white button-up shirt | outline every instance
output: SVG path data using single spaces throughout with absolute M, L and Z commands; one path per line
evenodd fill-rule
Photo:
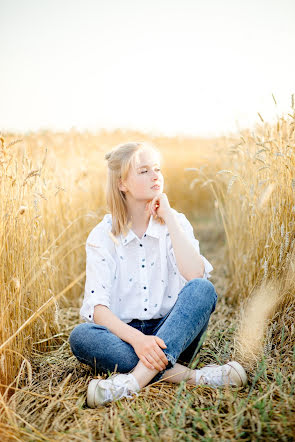
M 148 228 L 141 239 L 130 228 L 126 237 L 121 234 L 115 237 L 115 242 L 110 235 L 112 225 L 112 214 L 105 214 L 103 219 L 90 233 L 86 242 L 86 279 L 83 304 L 80 311 L 81 317 L 88 322 L 93 322 L 94 307 L 99 304 L 105 305 L 120 319 L 127 324 L 133 319 L 145 320 L 163 317 L 173 307 L 180 291 L 188 281 L 181 275 L 176 264 L 175 256 L 167 225 L 158 223 L 151 214 Z M 171 208 L 177 215 L 178 221 L 199 254 L 200 254 L 199 241 L 194 237 L 193 228 L 185 215 Z M 205 265 L 205 272 L 203 278 L 210 278 L 209 273 L 214 269 L 210 263 L 204 256 L 200 255 Z

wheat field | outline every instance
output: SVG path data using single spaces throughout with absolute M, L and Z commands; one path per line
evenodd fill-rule
M 0 139 L 0 242 L 1 250 L 0 279 L 1 293 L 0 366 L 1 440 L 110 440 L 114 441 L 137 440 L 165 441 L 184 440 L 292 440 L 295 433 L 294 367 L 295 357 L 294 309 L 295 287 L 295 112 L 293 101 L 289 115 L 278 117 L 276 124 L 271 125 L 262 121 L 252 130 L 244 130 L 238 135 L 210 139 L 179 137 L 163 137 L 122 130 L 94 133 L 72 130 L 64 133 L 45 131 L 30 133 L 2 133 Z M 220 297 L 202 348 L 193 363 L 200 367 L 212 362 L 220 364 L 234 358 L 244 364 L 249 378 L 249 385 L 243 389 L 219 389 L 161 382 L 145 387 L 132 402 L 125 399 L 91 411 L 85 405 L 86 388 L 92 374 L 90 369 L 77 361 L 69 351 L 68 336 L 78 322 L 85 278 L 85 240 L 91 229 L 100 221 L 107 210 L 104 193 L 106 166 L 103 159 L 105 152 L 117 144 L 131 140 L 150 140 L 162 151 L 164 160 L 162 167 L 166 192 L 172 207 L 186 214 L 194 226 L 195 236 L 200 240 L 201 252 L 213 263 L 212 281 Z

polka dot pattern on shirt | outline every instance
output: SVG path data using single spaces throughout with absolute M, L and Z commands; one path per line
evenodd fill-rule
M 94 306 L 100 303 L 107 306 L 124 322 L 129 322 L 133 319 L 149 319 L 163 317 L 173 306 L 180 291 L 186 282 L 178 270 L 171 240 L 171 235 L 167 230 L 167 226 L 156 222 L 151 215 L 148 228 L 141 239 L 130 228 L 126 237 L 120 236 L 112 238 L 111 231 L 112 225 L 111 214 L 106 214 L 103 219 L 90 233 L 86 242 L 87 262 L 84 299 L 80 314 L 84 319 L 93 318 Z M 197 242 L 193 235 L 193 228 L 184 215 L 175 211 L 181 225 L 196 247 Z M 208 270 L 211 271 L 212 265 L 203 257 Z

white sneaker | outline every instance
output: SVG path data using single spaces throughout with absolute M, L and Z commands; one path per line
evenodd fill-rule
M 91 380 L 88 386 L 87 395 L 87 405 L 92 408 L 112 401 L 117 400 L 123 397 L 132 397 L 132 393 L 135 393 L 136 395 L 140 388 L 136 379 L 131 373 L 127 374 L 117 374 L 113 375 L 106 379 L 95 379 Z
M 226 364 L 221 366 L 213 364 L 204 367 L 199 370 L 196 370 L 196 385 L 208 385 L 213 387 L 229 385 L 234 386 L 240 387 L 246 385 L 247 381 L 247 377 L 246 373 L 244 369 L 237 361 L 231 361 Z

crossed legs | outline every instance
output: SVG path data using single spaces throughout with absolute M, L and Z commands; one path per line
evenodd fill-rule
M 70 336 L 71 349 L 78 360 L 91 366 L 96 370 L 125 373 L 132 372 L 141 388 L 150 382 L 161 379 L 177 383 L 183 380 L 193 384 L 195 379 L 195 371 L 188 368 L 176 362 L 179 356 L 192 345 L 196 347 L 208 324 L 211 313 L 215 310 L 217 296 L 213 284 L 205 279 L 197 278 L 188 282 L 179 293 L 176 303 L 153 333 L 163 339 L 167 347 L 164 351 L 169 362 L 166 369 L 161 372 L 147 368 L 139 359 L 131 345 L 122 340 L 105 327 L 91 323 L 80 324 L 74 329 Z

